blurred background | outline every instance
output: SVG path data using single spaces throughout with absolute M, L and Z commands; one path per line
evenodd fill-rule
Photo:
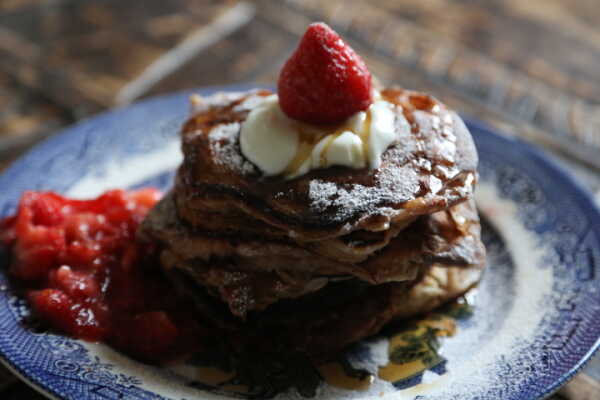
M 596 0 L 546 0 L 532 1 L 510 0 L 378 0 L 374 1 L 320 0 L 255 1 L 247 0 L 0 0 L 0 159 L 14 156 L 18 151 L 63 126 L 103 110 L 154 95 L 192 87 L 250 81 L 273 84 L 281 65 L 310 21 L 324 20 L 342 34 L 368 62 L 370 69 L 383 81 L 432 92 L 464 113 L 483 119 L 509 132 L 533 139 L 562 154 L 598 168 L 600 162 L 596 155 L 600 144 L 600 3 Z
M 466 115 L 481 119 L 510 135 L 517 135 L 543 146 L 596 194 L 600 188 L 600 29 L 600 3 L 596 0 L 402 0 L 349 1 L 345 0 L 134 0 L 0 0 L 0 169 L 28 147 L 65 126 L 109 108 L 122 106 L 146 97 L 194 87 L 244 82 L 274 84 L 281 66 L 310 22 L 321 20 L 330 24 L 365 58 L 372 72 L 384 83 L 395 83 L 409 88 L 429 91 Z M 577 380 L 562 391 L 556 398 L 583 400 L 600 398 L 600 363 L 597 358 Z M 0 386 L 9 381 L 1 398 L 31 398 L 0 371 Z

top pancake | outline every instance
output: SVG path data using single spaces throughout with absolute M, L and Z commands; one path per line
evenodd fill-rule
M 300 241 L 312 241 L 344 235 L 356 230 L 377 231 L 387 230 L 392 225 L 403 225 L 417 216 L 446 209 L 471 197 L 476 180 L 477 154 L 471 136 L 459 117 L 434 98 L 424 94 L 392 87 L 381 92 L 382 98 L 396 105 L 398 141 L 384 152 L 379 169 L 336 167 L 314 170 L 295 179 L 287 180 L 280 177 L 264 177 L 257 168 L 242 155 L 239 146 L 240 127 L 250 111 L 269 91 L 261 90 L 244 93 L 219 94 L 203 99 L 182 129 L 182 146 L 185 160 L 179 170 L 175 191 L 179 216 L 194 227 L 215 229 L 205 225 L 207 213 L 244 214 L 262 221 L 274 230 Z M 411 127 L 411 131 L 405 134 L 401 128 L 404 117 Z

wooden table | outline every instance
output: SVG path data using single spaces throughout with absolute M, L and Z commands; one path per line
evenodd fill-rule
M 281 66 L 309 22 L 319 20 L 329 22 L 366 59 L 372 72 L 381 80 L 431 92 L 465 114 L 482 119 L 510 135 L 518 135 L 545 147 L 595 193 L 600 189 L 600 58 L 600 9 L 596 0 L 563 1 L 559 0 L 429 0 L 399 1 L 295 0 L 279 1 L 257 0 L 155 0 L 133 1 L 111 0 L 0 0 L 0 167 L 7 164 L 22 151 L 59 128 L 110 107 L 124 105 L 141 98 L 185 88 L 239 82 L 273 83 Z M 596 357 L 573 381 L 565 386 L 553 399 L 587 400 L 600 399 L 600 358 Z M 42 397 L 0 368 L 0 398 L 5 399 L 34 399 Z

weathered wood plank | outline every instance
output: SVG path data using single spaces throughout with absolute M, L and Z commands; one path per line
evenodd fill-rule
M 198 29 L 213 22 L 239 2 L 235 1 L 205 0 L 200 2 L 188 0 L 150 0 L 142 2 L 123 2 L 119 0 L 87 1 L 60 0 L 46 3 L 42 6 L 8 10 L 0 14 L 0 68 L 14 74 L 31 87 L 44 91 L 58 103 L 63 104 L 84 114 L 114 105 L 119 92 L 165 54 L 194 34 Z
M 58 107 L 46 98 L 35 92 L 28 91 L 12 77 L 5 73 L 0 71 L 0 135 L 5 136 L 14 137 L 25 136 L 32 133 L 44 130 L 54 129 L 69 121 L 68 112 L 62 108 Z
M 575 376 L 572 381 L 561 389 L 558 394 L 566 399 L 573 400 L 595 400 L 600 399 L 600 383 L 599 383 L 585 374 L 580 374 Z
M 114 105 L 118 100 L 200 86 L 251 80 L 267 84 L 274 84 L 281 64 L 308 23 L 314 20 L 325 20 L 343 33 L 366 59 L 374 73 L 383 81 L 429 91 L 462 112 L 484 120 L 509 134 L 519 135 L 599 167 L 597 153 L 600 148 L 600 10 L 596 0 L 561 1 L 479 0 L 424 0 L 419 2 L 338 0 L 247 1 L 247 5 L 258 7 L 254 21 L 207 44 L 164 75 L 146 74 L 149 66 L 155 65 L 181 43 L 240 4 L 239 0 L 149 0 L 145 2 L 56 0 L 2 0 L 0 4 L 0 68 L 12 76 L 0 75 L 0 159 L 11 149 L 27 146 L 48 132 L 81 116 Z M 596 380 L 580 375 L 557 394 L 552 399 L 584 400 L 600 398 Z M 9 390 L 2 392 L 2 399 L 42 398 L 23 384 L 11 384 Z M 590 363 L 590 376 L 599 377 L 598 361 Z M 0 367 L 0 390 L 3 381 Z
M 154 95 L 188 88 L 253 81 L 272 70 L 273 66 L 280 65 L 290 51 L 296 37 L 292 34 L 261 20 L 256 20 L 251 24 L 241 29 L 218 43 L 211 46 L 201 53 L 194 57 L 182 67 L 153 87 L 146 95 Z M 272 80 L 269 84 L 273 84 L 276 80 Z
M 29 90 L 19 83 L 12 77 L 0 70 L 0 165 L 4 162 L 7 157 L 13 157 L 20 151 L 30 146 L 41 138 L 45 137 L 61 127 L 74 121 L 69 111 L 55 104 L 41 93 Z

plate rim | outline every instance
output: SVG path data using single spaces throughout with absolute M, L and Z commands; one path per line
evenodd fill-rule
M 207 95 L 220 91 L 231 92 L 262 88 L 273 89 L 273 86 L 254 83 L 241 83 L 225 85 L 213 85 L 177 91 L 146 98 L 123 107 L 113 108 L 83 119 L 73 124 L 58 130 L 32 147 L 20 156 L 4 171 L 0 174 L 0 178 L 4 180 L 26 169 L 28 160 L 64 143 L 79 135 L 81 129 L 87 126 L 96 124 L 100 121 L 117 118 L 122 113 L 129 113 L 133 109 L 143 108 L 154 102 L 164 101 L 196 93 Z M 572 188 L 575 194 L 574 199 L 585 212 L 586 217 L 593 213 L 600 220 L 600 207 L 596 204 L 593 193 L 580 182 L 571 172 L 554 160 L 553 156 L 534 144 L 530 143 L 519 137 L 507 134 L 478 119 L 462 113 L 461 114 L 469 130 L 475 130 L 516 147 L 528 156 L 534 158 L 536 162 L 553 175 Z M 41 394 L 51 399 L 61 399 L 61 394 L 48 387 L 37 378 L 26 374 L 24 370 L 18 365 L 13 363 L 0 348 L 0 363 L 4 366 L 20 380 Z M 539 394 L 538 400 L 547 398 L 557 391 L 585 367 L 590 360 L 600 349 L 600 336 L 595 343 L 577 363 Z

